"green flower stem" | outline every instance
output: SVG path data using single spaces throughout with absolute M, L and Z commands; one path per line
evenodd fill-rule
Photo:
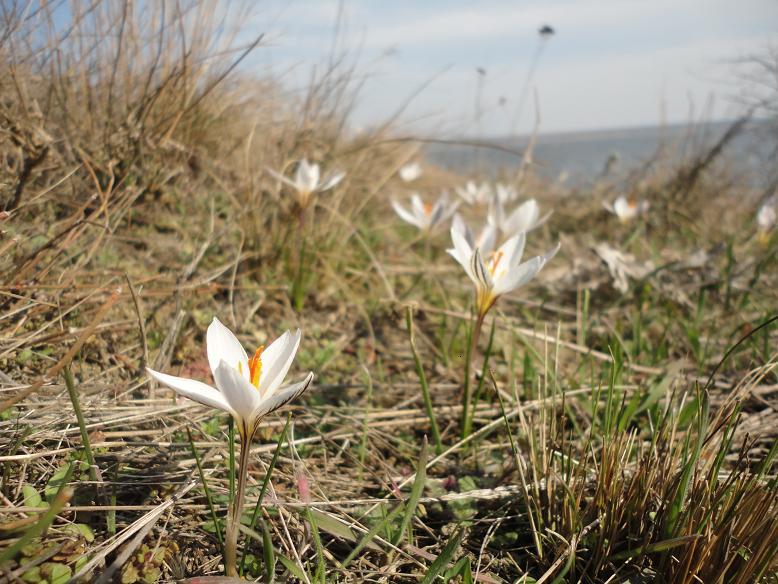
M 470 410 L 473 397 L 473 388 L 470 379 L 482 327 L 484 322 L 485 314 L 479 313 L 473 324 L 465 367 L 465 374 L 462 411 L 462 431 L 461 438 L 464 440 L 470 435 L 472 426 L 472 418 Z
M 224 558 L 225 564 L 225 574 L 229 577 L 238 577 L 237 560 L 237 547 L 240 524 L 247 481 L 250 452 L 250 445 L 252 436 L 244 436 L 241 431 L 241 446 L 238 465 L 237 490 L 233 496 L 229 514 L 225 536 Z

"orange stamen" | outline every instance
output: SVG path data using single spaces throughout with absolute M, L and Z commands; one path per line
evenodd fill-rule
M 432 213 L 433 207 L 432 203 L 426 202 L 424 204 L 424 209 L 425 215 L 429 216 Z
M 264 349 L 264 346 L 260 346 L 255 352 L 253 356 L 248 359 L 250 377 L 250 381 L 254 386 L 258 388 L 260 379 L 262 366 L 261 355 Z
M 501 249 L 497 251 L 492 253 L 492 255 L 489 267 L 492 274 L 497 270 L 498 266 L 504 255 L 504 253 Z

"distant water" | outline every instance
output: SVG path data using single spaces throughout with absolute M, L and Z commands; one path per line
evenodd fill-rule
M 537 172 L 550 179 L 564 178 L 568 183 L 577 184 L 590 182 L 604 175 L 624 175 L 654 158 L 661 149 L 676 160 L 699 154 L 714 145 L 731 124 L 726 122 L 716 122 L 693 128 L 685 125 L 674 125 L 538 135 L 533 156 Z M 459 143 L 429 143 L 425 149 L 428 159 L 436 164 L 463 174 L 497 175 L 515 170 L 521 159 L 516 155 L 502 150 Z M 744 132 L 731 141 L 724 152 L 724 157 L 738 165 L 754 183 L 760 182 L 769 148 L 764 135 L 768 125 L 762 121 L 748 124 Z M 472 141 L 493 145 L 522 153 L 528 144 L 528 136 L 513 139 L 499 138 Z

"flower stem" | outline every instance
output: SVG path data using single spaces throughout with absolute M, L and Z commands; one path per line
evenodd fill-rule
M 305 272 L 306 248 L 307 241 L 306 232 L 306 207 L 300 207 L 298 215 L 300 237 L 297 241 L 297 264 L 292 287 L 292 300 L 294 308 L 298 313 L 302 311 L 305 298 Z
M 471 404 L 473 397 L 473 388 L 470 379 L 473 368 L 479 340 L 485 314 L 479 311 L 471 331 L 470 340 L 470 344 L 468 348 L 468 353 L 465 366 L 465 377 L 462 414 L 462 431 L 461 438 L 466 439 L 471 432 L 472 425 Z
M 233 498 L 229 513 L 225 538 L 224 558 L 225 562 L 225 574 L 229 577 L 238 577 L 237 562 L 237 546 L 245 492 L 247 482 L 250 450 L 251 437 L 241 432 L 241 446 L 238 467 L 237 490 Z

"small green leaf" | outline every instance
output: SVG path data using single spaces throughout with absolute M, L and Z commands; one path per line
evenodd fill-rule
M 281 553 L 277 556 L 286 569 L 295 577 L 304 582 L 309 580 L 299 565 Z
M 41 574 L 45 574 L 47 577 L 48 584 L 64 584 L 69 581 L 72 575 L 71 567 L 60 563 L 47 562 L 41 565 Z
M 352 543 L 357 542 L 358 538 L 362 533 L 354 530 L 341 520 L 327 513 L 315 508 L 311 508 L 310 511 L 313 516 L 318 528 L 338 538 Z M 381 551 L 381 547 L 371 542 L 366 545 L 367 547 L 376 551 Z
M 44 581 L 44 579 L 40 571 L 40 566 L 36 566 L 23 573 L 21 579 L 25 582 L 32 584 L 36 584 Z
M 78 537 L 82 537 L 86 542 L 91 543 L 93 542 L 95 538 L 94 534 L 89 526 L 85 524 L 77 523 L 79 524 L 69 524 L 64 527 L 64 530 L 73 534 Z
M 22 505 L 27 506 L 39 508 L 42 507 L 47 507 L 48 505 L 43 502 L 41 497 L 37 490 L 32 486 L 26 483 L 22 488 L 23 500 Z
M 70 479 L 69 475 L 71 466 L 71 464 L 75 472 L 88 470 L 89 466 L 85 461 L 74 461 L 71 463 L 65 463 L 55 472 L 49 480 L 44 490 L 44 494 L 47 500 L 50 500 L 54 498 L 62 485 Z

